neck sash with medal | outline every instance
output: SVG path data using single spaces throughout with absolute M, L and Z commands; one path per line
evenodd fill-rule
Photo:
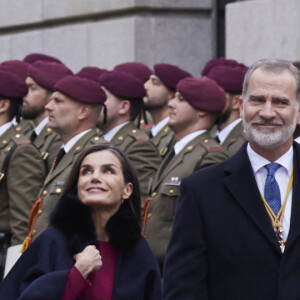
M 293 182 L 293 167 L 290 175 L 288 184 L 284 201 L 277 215 L 275 215 L 272 209 L 267 202 L 263 195 L 261 195 L 264 205 L 269 216 L 272 222 L 272 225 L 274 229 L 275 234 L 278 240 L 280 247 L 282 253 L 284 253 L 285 247 L 285 242 L 283 234 L 283 227 L 282 222 L 285 208 L 288 196 L 291 190 Z

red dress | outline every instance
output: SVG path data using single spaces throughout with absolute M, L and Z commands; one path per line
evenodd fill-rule
M 90 274 L 86 280 L 74 265 L 71 270 L 67 281 L 62 300 L 73 300 L 79 297 L 83 300 L 112 300 L 113 292 L 113 285 L 114 281 L 115 267 L 117 259 L 117 253 L 110 242 L 99 241 L 98 244 L 99 249 L 102 260 L 102 265 L 100 269 Z

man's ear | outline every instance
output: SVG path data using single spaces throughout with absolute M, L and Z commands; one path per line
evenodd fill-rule
M 128 114 L 130 110 L 130 106 L 131 104 L 129 100 L 122 100 L 121 102 L 120 100 L 119 109 L 119 114 L 122 115 Z
M 79 110 L 79 114 L 78 116 L 79 120 L 82 120 L 87 118 L 90 114 L 92 109 L 91 105 L 87 104 L 83 104 L 85 105 L 81 105 Z
M 240 105 L 239 101 L 240 95 L 235 95 L 232 99 L 232 109 L 234 110 L 238 110 L 240 109 Z
M 10 107 L 10 101 L 7 99 L 4 99 L 0 100 L 0 113 L 2 113 L 8 111 Z
M 201 118 L 206 117 L 204 116 L 208 115 L 208 113 L 203 111 L 198 110 L 200 111 L 198 111 L 198 116 Z

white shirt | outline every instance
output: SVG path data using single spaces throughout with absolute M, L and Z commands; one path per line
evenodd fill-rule
M 238 118 L 238 119 L 234 121 L 227 126 L 222 130 L 217 132 L 217 135 L 220 141 L 220 144 L 222 144 L 227 137 L 234 128 L 235 127 L 242 121 L 242 118 Z
M 67 154 L 70 150 L 80 138 L 91 130 L 92 129 L 87 129 L 89 130 L 86 130 L 78 134 L 71 139 L 65 144 L 63 144 L 61 148 L 65 148 L 64 149 Z
M 12 122 L 9 122 L 5 124 L 1 126 L 0 127 L 0 136 L 4 134 L 13 124 Z
M 124 126 L 128 123 L 130 122 L 128 121 L 126 122 L 125 122 L 115 127 L 109 131 L 105 134 L 103 136 L 106 141 L 110 142 L 118 131 Z
M 293 166 L 293 147 L 291 146 L 289 150 L 283 155 L 278 159 L 275 162 L 281 165 L 275 173 L 275 178 L 278 183 L 280 191 L 281 197 L 281 205 L 285 198 L 289 180 Z M 264 196 L 264 189 L 265 183 L 267 176 L 267 170 L 264 166 L 271 162 L 266 159 L 253 151 L 248 143 L 247 150 L 248 154 L 253 171 L 260 193 Z M 287 199 L 286 206 L 284 212 L 283 219 L 283 223 L 284 239 L 287 239 L 290 226 L 290 222 L 292 201 L 292 188 Z
M 180 140 L 175 143 L 174 147 L 175 155 L 176 155 L 192 140 L 199 135 L 207 131 L 206 129 L 204 130 L 199 130 L 187 135 Z
M 170 118 L 168 117 L 162 120 L 157 124 L 156 125 L 152 125 L 151 132 L 153 137 L 155 137 L 162 128 L 168 124 Z
M 48 117 L 47 117 L 41 121 L 34 129 L 35 132 L 38 136 L 46 125 L 47 125 L 48 121 Z

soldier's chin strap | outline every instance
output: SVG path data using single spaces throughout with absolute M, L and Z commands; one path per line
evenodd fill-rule
M 42 198 L 39 198 L 35 203 L 31 209 L 29 216 L 28 223 L 28 231 L 29 233 L 23 242 L 21 253 L 25 252 L 30 245 L 32 240 L 32 236 L 34 231 L 34 228 L 39 211 L 41 207 L 42 202 Z
M 107 108 L 105 104 L 103 104 L 103 115 L 104 113 L 103 120 L 103 124 L 104 126 L 107 122 Z

